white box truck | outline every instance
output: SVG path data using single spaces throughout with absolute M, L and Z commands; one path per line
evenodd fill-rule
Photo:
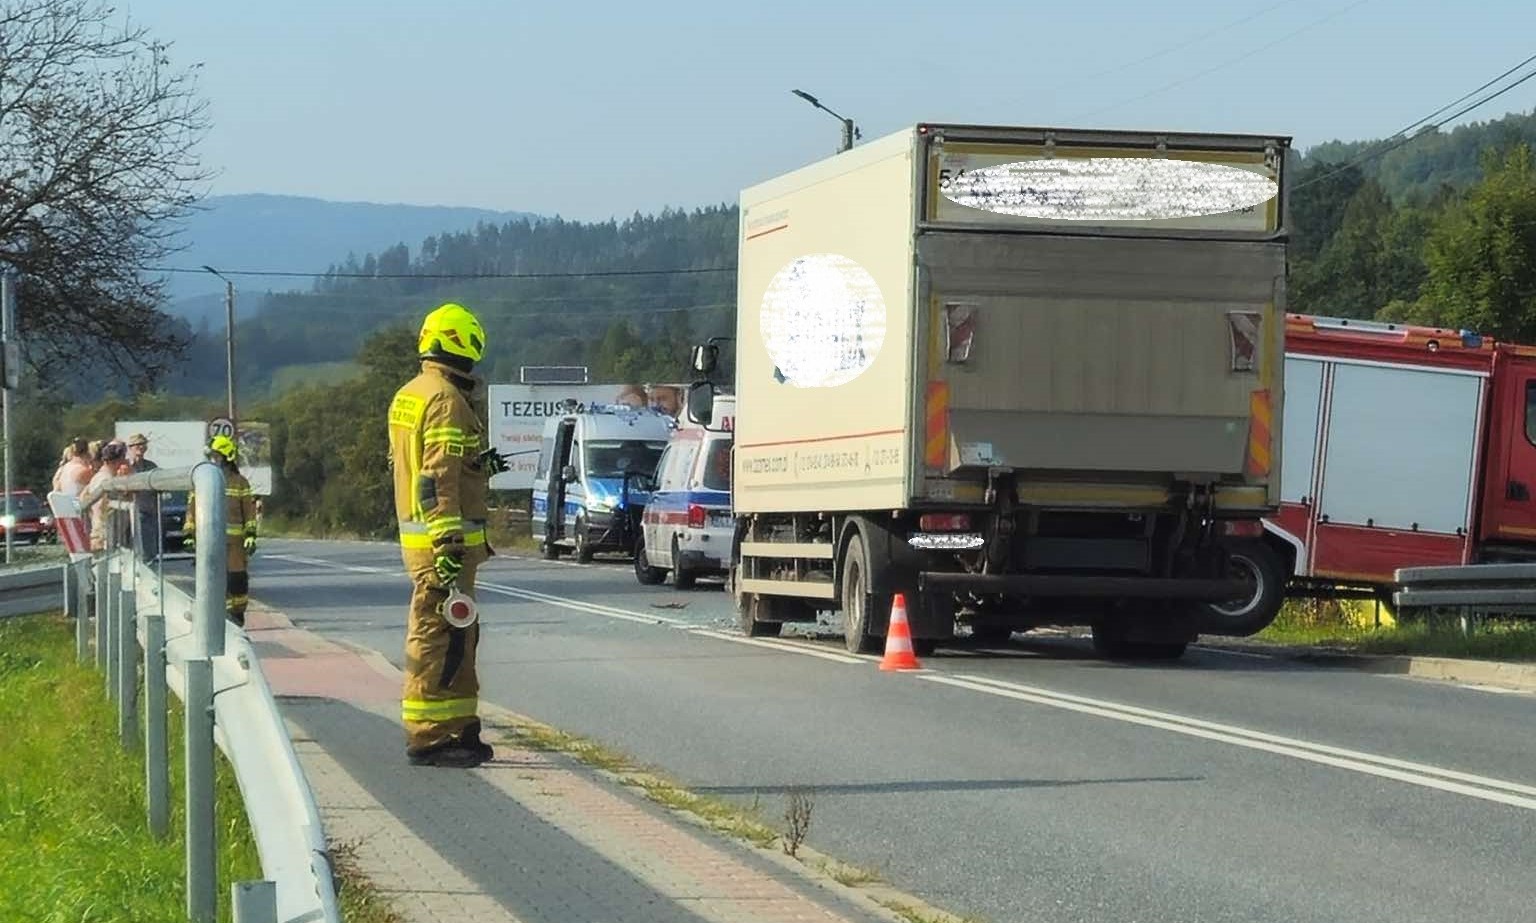
M 1286 269 L 1283 175 L 1289 137 L 1008 128 L 922 123 L 742 191 L 736 332 L 733 592 L 744 631 L 766 635 L 825 610 L 841 611 L 850 651 L 879 651 L 895 593 L 903 593 L 918 653 L 955 637 L 959 624 L 984 641 L 1043 624 L 1092 626 L 1097 650 L 1111 657 L 1177 658 L 1198 634 L 1249 635 L 1270 624 L 1282 602 L 1290 549 L 1259 526 L 1278 509 Z M 717 340 L 694 347 L 688 417 L 709 420 L 720 354 Z

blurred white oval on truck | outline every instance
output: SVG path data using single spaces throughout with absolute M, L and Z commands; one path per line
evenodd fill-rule
M 800 256 L 779 270 L 771 280 L 764 295 L 760 317 L 760 333 L 774 363 L 776 380 L 801 388 L 835 387 L 852 381 L 869 368 L 878 355 L 886 333 L 886 306 L 881 290 L 871 274 L 858 263 L 838 254 L 825 253 Z
M 1177 159 L 1103 157 L 1076 159 L 1051 158 L 1019 161 L 960 172 L 942 184 L 943 197 L 958 205 L 1009 216 L 1075 221 L 1116 221 L 1161 220 L 1222 215 L 1261 205 L 1278 195 L 1278 183 L 1267 177 L 1239 167 Z

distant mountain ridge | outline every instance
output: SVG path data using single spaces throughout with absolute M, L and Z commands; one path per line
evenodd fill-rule
M 345 261 L 349 252 L 361 257 L 403 243 L 414 251 L 427 236 L 472 229 L 481 222 L 496 224 L 526 219 L 541 220 L 533 213 L 465 207 L 330 201 L 318 198 L 260 193 L 210 196 L 182 223 L 171 245 L 183 248 L 161 261 L 169 267 L 196 269 L 206 265 L 222 270 L 258 270 L 320 273 Z M 206 318 L 214 328 L 222 328 L 224 308 L 223 282 L 208 274 L 172 273 L 167 279 L 168 311 L 197 325 Z M 237 290 L 236 305 L 241 318 L 253 316 L 269 291 L 309 290 L 312 281 L 301 277 L 232 277 Z

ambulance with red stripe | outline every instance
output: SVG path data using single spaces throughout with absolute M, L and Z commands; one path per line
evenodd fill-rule
M 716 413 L 709 427 L 684 419 L 673 434 L 657 465 L 655 487 L 645 508 L 634 564 L 637 581 L 652 586 L 666 580 L 676 589 L 690 588 L 699 576 L 724 576 L 729 566 L 734 524 L 731 509 L 731 474 L 734 421 L 733 401 L 726 395 L 716 401 Z
M 1283 603 L 1289 543 L 1259 525 L 1279 511 L 1287 256 L 1287 136 L 918 123 L 744 189 L 740 195 L 733 381 L 715 381 L 721 350 L 715 342 L 695 346 L 688 416 L 707 424 L 718 384 L 736 396 L 732 589 L 740 628 L 750 635 L 776 635 L 786 622 L 814 622 L 823 610 L 840 614 L 849 651 L 878 653 L 897 594 L 903 598 L 916 653 L 964 636 L 993 643 L 1038 625 L 1090 625 L 1098 652 L 1111 658 L 1176 659 L 1199 634 L 1244 636 L 1267 627 Z

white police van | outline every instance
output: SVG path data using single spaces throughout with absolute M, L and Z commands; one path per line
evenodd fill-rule
M 726 575 L 730 565 L 734 526 L 731 498 L 734 398 L 724 395 L 716 397 L 714 419 L 710 428 L 691 422 L 684 416 L 658 464 L 655 489 L 644 509 L 634 565 L 638 582 L 653 586 L 669 576 L 671 585 L 680 590 L 692 586 L 697 577 Z
M 594 404 L 582 407 L 571 401 L 572 410 L 549 419 L 544 431 L 532 495 L 530 516 L 534 538 L 540 542 L 543 557 L 551 560 L 570 550 L 579 561 L 590 561 L 595 553 L 610 551 L 631 552 L 638 532 L 639 518 L 652 488 L 657 464 L 677 423 L 671 416 L 654 409 L 612 404 Z

